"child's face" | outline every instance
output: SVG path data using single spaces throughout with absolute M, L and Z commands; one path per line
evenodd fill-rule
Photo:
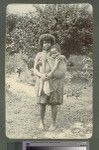
M 43 50 L 48 51 L 49 50 L 51 46 L 51 42 L 43 41 Z
M 56 49 L 58 48 L 52 48 L 50 51 L 51 56 L 54 58 L 58 56 L 59 54 L 58 50 Z

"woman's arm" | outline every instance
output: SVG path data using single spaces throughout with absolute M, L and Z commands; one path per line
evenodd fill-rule
M 39 52 L 36 56 L 34 63 L 34 74 L 38 76 L 39 77 L 40 77 L 43 75 L 38 71 L 37 66 L 38 68 L 38 63 L 40 55 Z
M 37 70 L 38 64 L 38 62 L 41 55 L 39 52 L 36 56 L 34 63 L 34 74 L 43 79 L 44 81 L 46 78 L 46 73 L 43 73 L 39 72 L 38 68 Z

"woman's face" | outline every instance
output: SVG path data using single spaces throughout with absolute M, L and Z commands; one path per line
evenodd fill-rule
M 51 42 L 44 41 L 43 44 L 43 50 L 48 51 L 49 50 L 51 46 Z

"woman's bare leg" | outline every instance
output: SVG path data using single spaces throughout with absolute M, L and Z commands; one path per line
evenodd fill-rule
M 46 105 L 44 104 L 40 104 L 40 123 L 39 128 L 44 129 L 44 119 L 45 115 Z
M 49 129 L 50 130 L 55 130 L 56 127 L 55 126 L 56 119 L 58 110 L 57 111 L 58 106 L 57 105 L 53 105 L 51 106 L 52 114 L 52 123 Z

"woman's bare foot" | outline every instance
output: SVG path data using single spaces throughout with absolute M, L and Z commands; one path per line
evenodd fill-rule
M 57 128 L 56 127 L 55 125 L 51 125 L 49 129 L 49 131 L 53 131 Z
M 43 123 L 41 122 L 40 121 L 39 128 L 39 129 L 44 130 L 45 130 L 45 127 Z

